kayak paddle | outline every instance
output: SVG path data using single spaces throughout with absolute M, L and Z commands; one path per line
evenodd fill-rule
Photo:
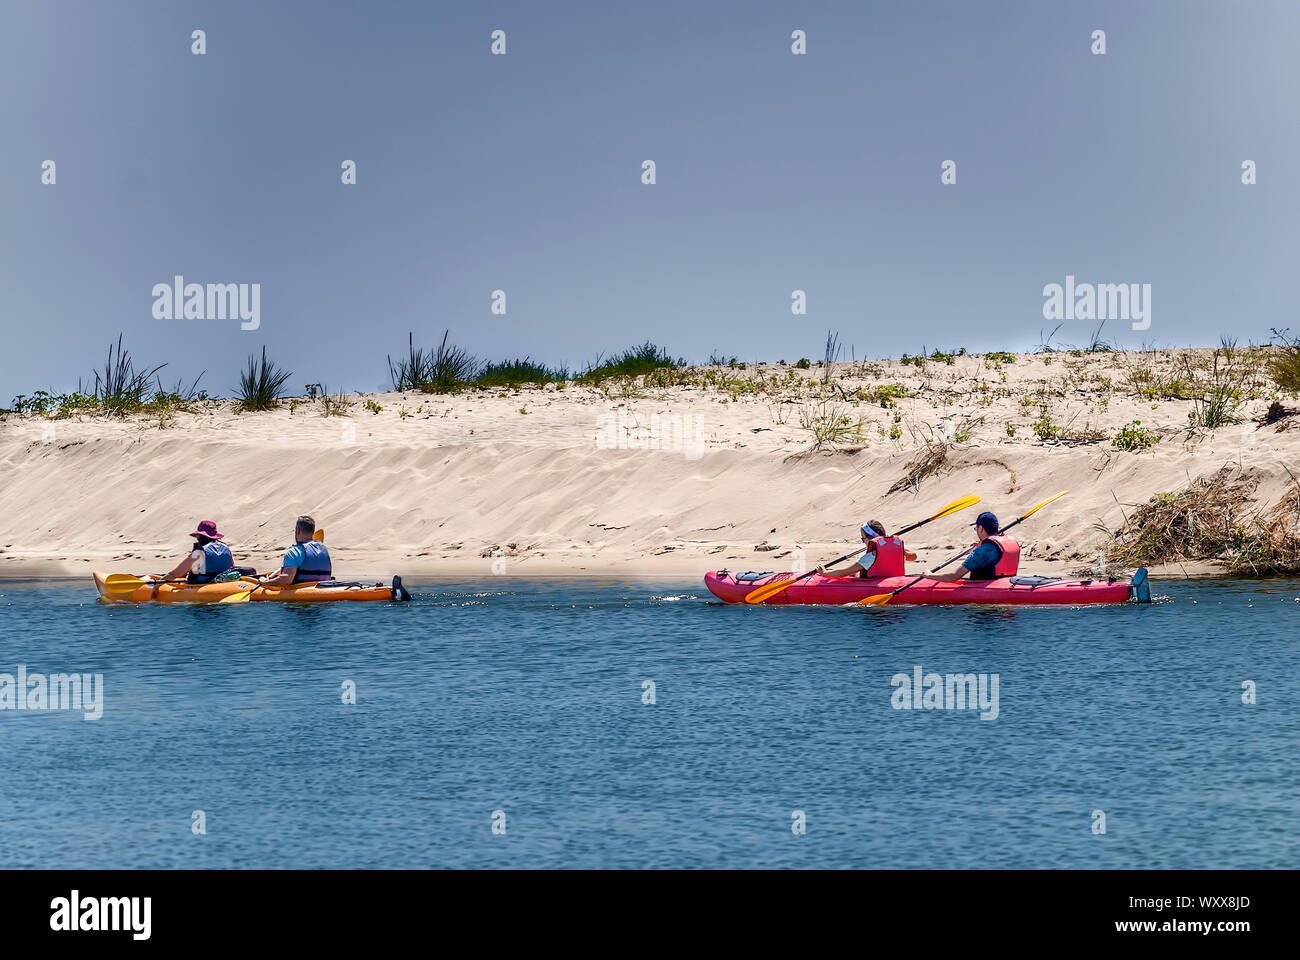
M 751 604 L 760 603 L 782 592 L 795 583 L 816 573 L 816 568 L 800 575 L 774 583 L 768 583 L 745 595 L 744 602 Z M 980 496 L 970 495 L 952 502 L 930 517 L 897 531 L 893 536 L 899 536 L 934 520 L 974 505 L 980 501 Z M 863 547 L 821 566 L 830 567 L 866 552 L 869 548 L 869 544 Z
M 185 579 L 177 580 L 147 580 L 137 576 L 128 574 L 110 574 L 105 579 L 105 587 L 108 593 L 114 596 L 128 596 L 141 586 L 155 586 L 167 584 L 187 583 Z
M 889 593 L 870 596 L 858 601 L 858 605 L 884 606 L 895 596 L 922 580 L 927 579 L 928 575 L 924 574 Z M 1002 533 L 1026 519 L 1051 502 L 1065 495 L 1070 491 L 1065 490 L 1043 501 L 1034 507 L 1025 514 L 1003 527 Z M 964 557 L 974 550 L 979 544 L 975 544 L 930 570 L 929 573 L 936 573 L 952 563 Z

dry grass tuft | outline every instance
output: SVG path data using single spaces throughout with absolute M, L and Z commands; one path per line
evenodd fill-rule
M 1286 495 L 1269 509 L 1259 513 L 1254 502 L 1259 478 L 1230 464 L 1211 476 L 1196 478 L 1184 491 L 1159 493 L 1133 513 L 1113 536 L 1107 550 L 1107 562 L 1121 566 L 1163 564 L 1197 560 L 1217 561 L 1234 573 L 1255 576 L 1300 573 L 1300 483 L 1294 477 Z
M 923 481 L 929 477 L 937 475 L 948 468 L 948 457 L 951 447 L 947 443 L 932 441 L 927 443 L 918 455 L 906 465 L 907 472 L 887 490 L 887 496 L 903 490 L 918 492 Z

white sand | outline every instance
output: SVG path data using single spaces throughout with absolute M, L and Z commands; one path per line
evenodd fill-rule
M 977 509 L 993 509 L 1005 523 L 1062 488 L 1072 492 L 1018 527 L 1027 572 L 1087 568 L 1106 537 L 1095 525 L 1118 528 L 1126 508 L 1234 461 L 1259 472 L 1261 507 L 1281 496 L 1300 453 L 1300 429 L 1254 428 L 1268 398 L 1247 400 L 1238 412 L 1247 422 L 1194 436 L 1187 432 L 1190 401 L 1140 401 L 1118 387 L 1132 355 L 1026 355 L 1004 365 L 964 356 L 954 366 L 838 365 L 834 387 L 819 387 L 821 372 L 769 365 L 721 372 L 732 380 L 776 376 L 787 385 L 764 395 L 695 387 L 493 390 L 446 396 L 387 394 L 356 398 L 346 417 L 323 417 L 319 401 L 259 414 L 235 414 L 227 402 L 167 419 L 6 416 L 0 426 L 5 501 L 0 516 L 0 575 L 83 575 L 93 568 L 140 573 L 165 572 L 188 550 L 188 534 L 200 519 L 215 520 L 242 564 L 272 569 L 291 540 L 295 515 L 310 512 L 325 529 L 338 576 L 622 575 L 696 579 L 709 569 L 805 569 L 855 548 L 858 524 L 878 517 L 892 529 L 920 519 L 962 494 L 979 493 L 983 505 L 915 531 L 907 541 L 929 567 L 966 545 Z M 864 418 L 863 448 L 855 453 L 815 451 L 799 417 L 826 411 L 815 395 L 828 392 L 851 419 Z M 885 496 L 923 442 L 978 416 L 985 418 L 955 443 L 949 470 L 911 490 Z M 1055 423 L 1099 430 L 1104 439 L 1090 444 L 1043 443 L 1031 432 L 1043 409 L 1023 401 L 1041 394 Z M 702 448 L 647 450 L 645 423 L 700 425 Z M 897 381 L 918 394 L 898 401 L 900 438 L 889 438 L 896 411 L 872 400 L 845 401 L 857 387 Z M 1109 438 L 1135 418 L 1163 436 L 1155 449 L 1133 454 L 1113 449 Z M 1187 351 L 1160 354 L 1158 363 L 1177 364 Z M 367 398 L 383 407 L 377 415 L 362 408 Z

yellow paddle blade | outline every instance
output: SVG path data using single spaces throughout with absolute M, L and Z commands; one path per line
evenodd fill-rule
M 249 600 L 252 590 L 248 589 L 227 596 L 218 601 L 220 603 L 241 603 Z
M 969 495 L 951 503 L 928 519 L 932 520 L 941 518 L 950 514 L 967 508 L 979 502 L 981 498 L 977 495 Z
M 313 534 L 313 540 L 319 542 L 324 542 L 325 538 L 325 532 L 323 528 L 317 528 Z
M 761 603 L 768 598 L 781 592 L 796 581 L 798 577 L 792 576 L 787 579 L 763 585 L 745 596 L 744 602 L 751 604 Z
M 869 596 L 858 601 L 858 605 L 867 605 L 884 606 L 892 597 L 893 593 L 891 593 Z
M 1070 491 L 1067 489 L 1043 501 L 1024 514 L 1020 519 L 1025 519 L 1031 516 L 1044 506 L 1065 495 Z
M 129 595 L 142 586 L 149 585 L 149 581 L 134 575 L 124 574 L 111 574 L 105 578 L 105 587 L 110 594 L 119 595 Z

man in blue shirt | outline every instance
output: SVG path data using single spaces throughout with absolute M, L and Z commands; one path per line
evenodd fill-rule
M 973 580 L 990 580 L 996 578 L 995 569 L 1003 555 L 1003 550 L 992 538 L 998 535 L 1000 528 L 997 517 L 992 513 L 987 511 L 980 514 L 974 526 L 979 543 L 965 559 L 962 565 L 953 573 L 927 575 L 929 579 L 942 582 L 953 582 L 969 576 Z
M 295 526 L 295 544 L 286 551 L 281 569 L 262 580 L 262 586 L 282 586 L 297 582 L 327 581 L 332 579 L 331 561 L 324 543 L 314 539 L 315 525 L 313 517 L 304 515 L 297 518 Z

